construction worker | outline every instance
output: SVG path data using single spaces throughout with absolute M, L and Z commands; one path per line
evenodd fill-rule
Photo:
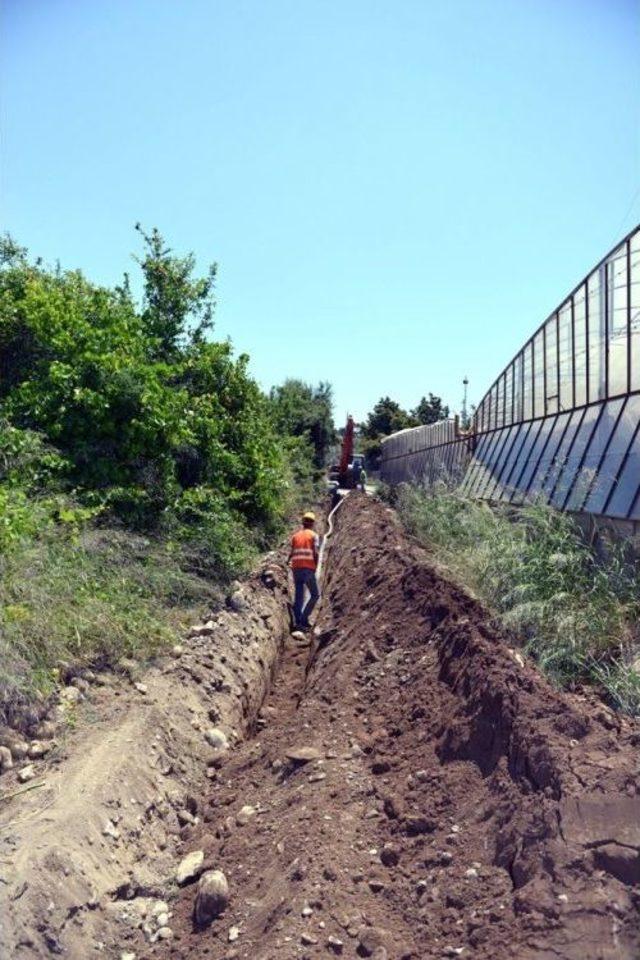
M 316 518 L 314 513 L 309 511 L 302 516 L 302 528 L 292 535 L 289 563 L 293 572 L 295 591 L 293 611 L 294 629 L 304 631 L 309 628 L 309 618 L 319 598 L 319 590 L 316 577 L 316 572 L 318 561 L 320 539 L 314 528 Z M 309 598 L 305 605 L 305 593 L 308 589 Z

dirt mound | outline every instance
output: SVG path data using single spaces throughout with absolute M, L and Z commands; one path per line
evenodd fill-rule
M 195 884 L 187 884 L 171 908 L 171 939 L 151 946 L 140 938 L 131 946 L 138 958 L 168 956 L 176 959 L 329 957 L 426 958 L 466 956 L 484 960 L 632 960 L 639 949 L 640 799 L 637 775 L 639 728 L 589 698 L 556 693 L 520 655 L 478 604 L 435 572 L 424 552 L 405 538 L 391 511 L 364 496 L 352 495 L 338 513 L 317 634 L 310 648 L 289 640 L 252 737 L 221 759 L 207 796 L 201 802 L 202 821 L 194 827 L 181 852 L 203 851 L 201 870 L 223 870 L 229 883 L 230 905 L 204 930 L 193 925 Z

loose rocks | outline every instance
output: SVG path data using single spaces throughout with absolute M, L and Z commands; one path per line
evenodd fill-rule
M 176 872 L 176 880 L 179 885 L 183 885 L 190 880 L 197 878 L 200 874 L 204 858 L 204 852 L 201 850 L 196 850 L 186 855 L 180 863 Z
M 255 815 L 256 811 L 254 807 L 249 805 L 246 805 L 241 808 L 236 816 L 236 821 L 239 826 L 246 826 L 250 819 Z
M 228 738 L 224 732 L 219 728 L 214 727 L 207 730 L 205 734 L 205 738 L 210 745 L 219 750 L 227 750 L 229 746 Z
M 362 955 L 369 957 L 373 956 L 378 950 L 385 948 L 386 938 L 386 932 L 380 928 L 362 926 L 358 932 L 358 941 L 360 949 Z
M 229 889 L 227 880 L 222 870 L 206 871 L 201 877 L 198 883 L 198 888 L 195 901 L 194 912 L 195 921 L 198 926 L 206 926 L 222 913 L 228 904 L 229 898 Z
M 13 760 L 10 749 L 5 746 L 0 746 L 0 770 L 4 771 L 13 768 Z
M 18 778 L 19 782 L 23 783 L 27 782 L 31 780 L 35 777 L 35 773 L 33 765 L 28 765 L 21 769 L 18 774 Z

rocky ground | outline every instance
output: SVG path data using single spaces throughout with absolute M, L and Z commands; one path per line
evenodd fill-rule
M 99 757 L 103 789 L 120 797 L 115 807 L 93 797 L 102 818 L 79 824 L 84 804 L 74 809 L 73 823 L 61 816 L 61 802 L 13 800 L 5 829 L 3 868 L 15 854 L 8 890 L 15 957 L 100 955 L 128 960 L 250 960 L 372 957 L 389 960 L 461 957 L 488 960 L 630 960 L 640 953 L 640 788 L 638 778 L 639 726 L 614 714 L 590 695 L 563 695 L 551 689 L 475 601 L 448 582 L 401 530 L 391 510 L 356 493 L 340 508 L 328 556 L 324 598 L 314 635 L 285 637 L 283 568 L 271 560 L 268 572 L 248 585 L 209 635 L 195 635 L 181 654 L 144 681 L 146 692 L 128 688 L 126 717 L 135 724 L 141 699 L 157 698 L 145 735 L 147 761 L 155 743 L 162 768 L 150 770 L 140 761 L 139 732 L 119 723 L 119 758 L 130 749 L 141 769 L 103 769 L 115 756 Z M 73 885 L 78 844 L 84 870 L 93 850 L 94 875 L 108 875 L 93 897 L 61 894 Z M 99 738 L 90 738 L 92 763 L 111 726 L 98 703 Z M 62 771 L 89 764 L 72 743 Z M 34 855 L 51 897 L 34 895 Z M 155 790 L 150 811 L 132 801 Z M 171 723 L 176 724 L 178 747 L 169 751 Z M 155 682 L 168 701 L 161 707 Z M 274 683 L 267 684 L 277 655 Z

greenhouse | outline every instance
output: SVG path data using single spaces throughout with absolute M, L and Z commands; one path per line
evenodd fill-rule
M 477 407 L 469 434 L 461 434 L 455 421 L 403 431 L 383 441 L 382 476 L 391 483 L 407 480 L 431 483 L 440 478 L 456 482 L 462 476 L 461 490 L 469 496 L 518 504 L 540 498 L 559 509 L 636 520 L 640 519 L 640 225 L 607 255 L 569 295 L 532 336 L 494 382 Z

